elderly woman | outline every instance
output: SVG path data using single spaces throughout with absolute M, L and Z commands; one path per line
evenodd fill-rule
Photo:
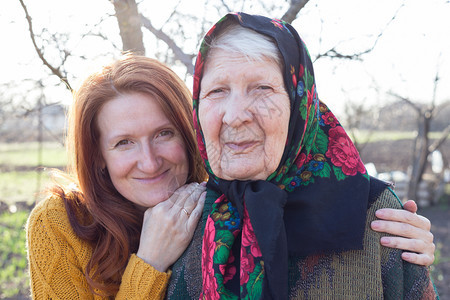
M 209 176 L 207 194 L 201 228 L 194 233 L 194 240 L 179 261 L 174 265 L 172 278 L 168 288 L 168 298 L 237 299 L 362 299 L 434 299 L 436 295 L 427 268 L 402 261 L 402 250 L 380 246 L 380 233 L 370 230 L 370 224 L 375 218 L 375 211 L 381 208 L 401 208 L 401 203 L 389 185 L 368 176 L 358 153 L 345 131 L 325 104 L 319 100 L 311 61 L 304 44 L 292 26 L 281 21 L 242 13 L 225 15 L 206 35 L 197 58 L 194 82 L 194 121 L 201 153 Z M 202 255 L 200 267 L 198 255 Z

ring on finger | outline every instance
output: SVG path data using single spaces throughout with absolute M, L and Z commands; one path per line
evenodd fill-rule
M 182 211 L 188 216 L 191 214 L 186 210 L 187 209 L 183 207 Z

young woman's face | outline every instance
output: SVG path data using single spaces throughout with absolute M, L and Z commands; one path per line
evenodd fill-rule
M 156 99 L 147 95 L 135 93 L 122 95 L 106 103 L 98 113 L 97 123 L 100 133 L 100 145 L 103 158 L 113 184 L 120 194 L 130 201 L 144 208 L 152 207 L 170 197 L 175 190 L 186 183 L 189 170 L 189 163 L 184 143 L 181 134 L 165 115 Z

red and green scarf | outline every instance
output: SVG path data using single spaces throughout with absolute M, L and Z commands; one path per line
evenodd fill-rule
M 212 27 L 205 37 L 196 60 L 194 80 L 194 121 L 199 147 L 209 176 L 207 197 L 215 199 L 205 226 L 202 250 L 202 272 L 203 284 L 201 298 L 210 299 L 288 299 L 288 258 L 290 254 L 304 256 L 321 253 L 335 253 L 353 249 L 362 249 L 366 211 L 368 206 L 369 178 L 357 150 L 343 128 L 329 109 L 318 98 L 312 63 L 306 47 L 293 27 L 289 24 L 279 20 L 239 13 L 228 14 Z M 228 181 L 217 178 L 210 168 L 201 127 L 197 116 L 202 74 L 210 40 L 228 24 L 230 20 L 271 38 L 278 47 L 284 62 L 284 83 L 290 98 L 291 112 L 288 135 L 284 152 L 277 170 L 264 181 Z

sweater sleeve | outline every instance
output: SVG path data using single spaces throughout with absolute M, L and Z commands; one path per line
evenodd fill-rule
M 140 258 L 134 254 L 133 254 L 130 259 L 122 277 L 122 281 L 119 292 L 116 296 L 116 299 L 164 299 L 165 294 L 171 273 L 171 271 L 166 272 L 161 272 L 157 270 L 150 265 L 146 263 Z
M 381 251 L 382 275 L 384 299 L 439 299 L 433 283 L 430 277 L 430 273 L 427 267 L 414 264 L 405 261 L 401 259 L 402 250 L 386 247 L 382 247 Z M 400 209 L 402 208 L 400 201 L 392 190 L 387 189 L 379 198 L 376 204 L 380 208 L 386 207 Z
M 31 280 L 31 292 L 33 299 L 101 299 L 100 295 L 94 295 L 89 288 L 84 272 L 85 268 L 91 257 L 92 251 L 90 246 L 76 235 L 70 225 L 64 205 L 61 199 L 53 197 L 45 200 L 32 210 L 27 223 L 27 244 L 30 276 Z M 133 254 L 130 259 L 122 277 L 122 283 L 115 299 L 163 299 L 171 273 L 170 271 L 166 273 L 158 271 Z
M 58 198 L 53 197 L 45 200 L 35 207 L 31 213 L 27 223 L 27 241 L 28 255 L 31 283 L 31 292 L 34 299 L 94 299 L 83 273 L 83 263 L 89 259 L 89 251 L 87 245 L 76 236 L 71 228 L 62 200 Z

